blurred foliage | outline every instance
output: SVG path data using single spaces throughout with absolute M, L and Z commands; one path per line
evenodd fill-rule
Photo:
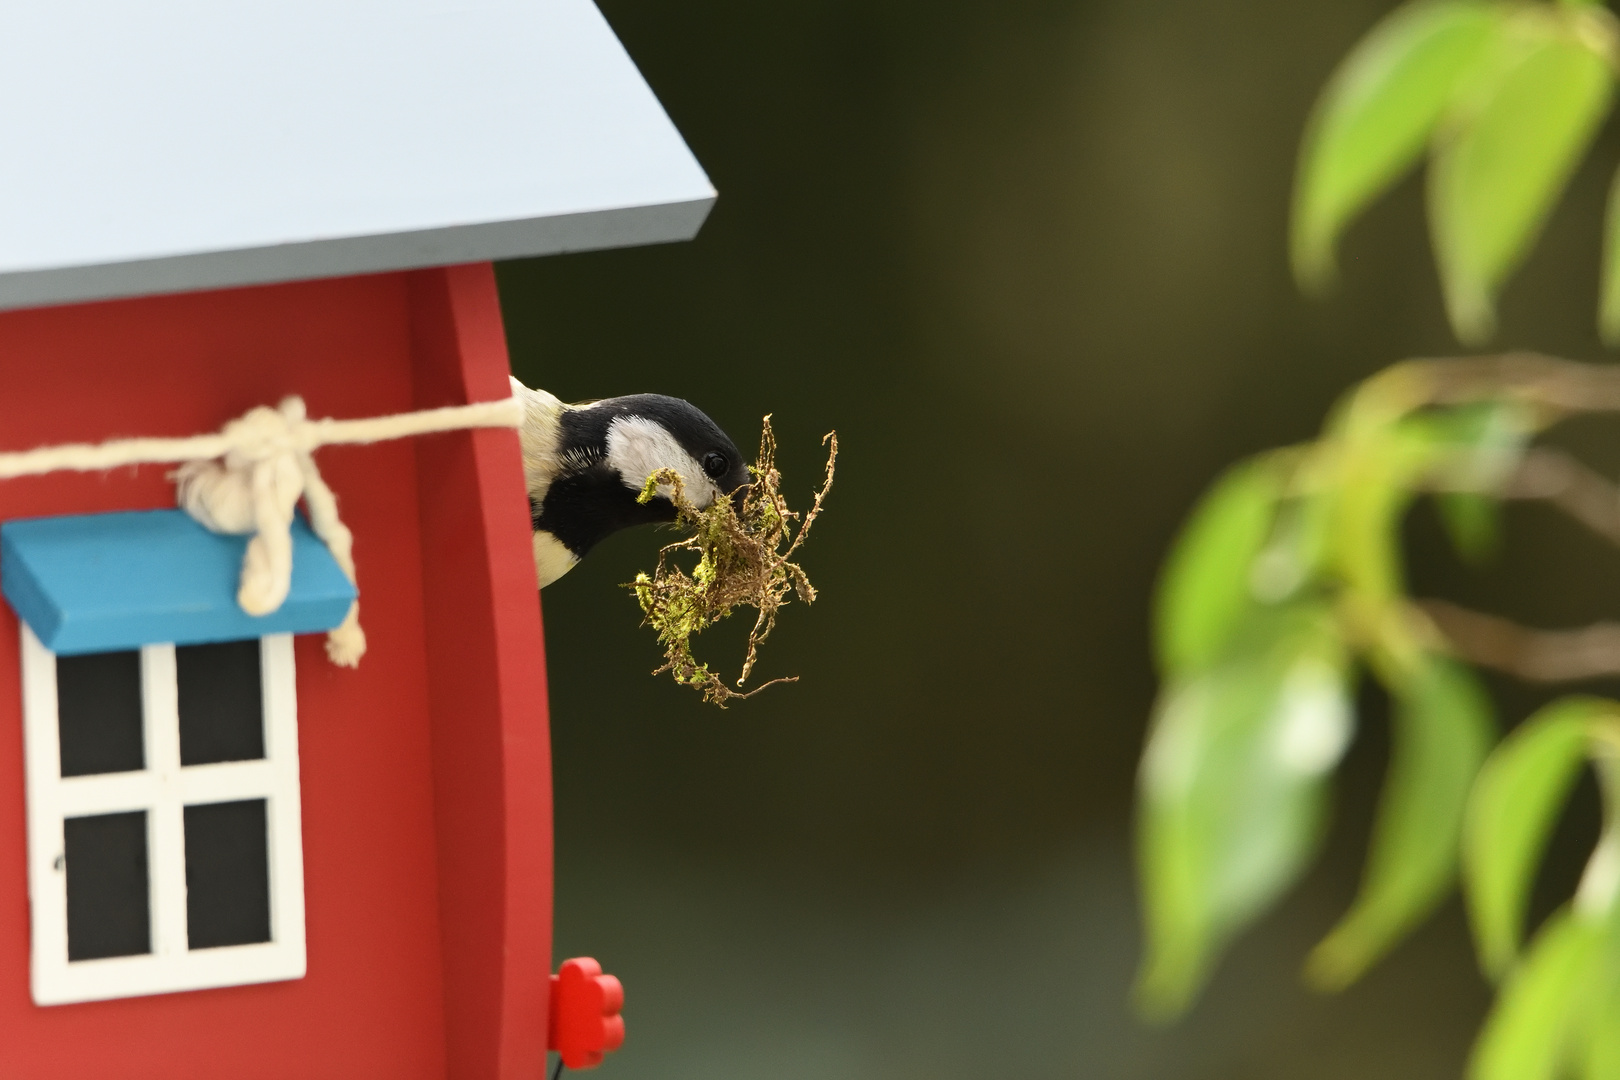
M 1417 499 L 1434 498 L 1458 554 L 1476 563 L 1495 554 L 1502 498 L 1544 499 L 1619 542 L 1620 489 L 1568 456 L 1534 442 L 1548 427 L 1576 413 L 1620 411 L 1620 371 L 1530 355 L 1403 362 L 1367 380 L 1344 397 L 1316 441 L 1251 458 L 1221 477 L 1194 512 L 1164 568 L 1155 617 L 1162 685 L 1139 775 L 1139 853 L 1149 943 L 1137 990 L 1145 1013 L 1172 1017 L 1188 1007 L 1223 948 L 1302 876 L 1317 853 L 1330 780 L 1353 734 L 1357 682 L 1365 673 L 1393 700 L 1390 759 L 1357 899 L 1306 960 L 1306 980 L 1326 991 L 1350 985 L 1430 915 L 1461 877 L 1481 969 L 1500 989 L 1469 1066 L 1473 1080 L 1620 1079 L 1620 702 L 1568 696 L 1543 708 L 1497 745 L 1493 708 L 1473 668 L 1486 665 L 1543 682 L 1620 672 L 1612 625 L 1563 633 L 1526 630 L 1498 617 L 1409 596 L 1401 555 L 1402 519 Z M 1466 343 L 1492 336 L 1500 288 L 1524 259 L 1611 107 L 1620 53 L 1620 23 L 1600 4 L 1420 0 L 1394 10 L 1353 49 L 1320 96 L 1302 145 L 1291 228 L 1295 279 L 1312 291 L 1332 284 L 1338 236 L 1355 216 L 1427 155 L 1429 225 L 1452 329 Z M 1533 886 L 1549 839 L 1585 763 L 1597 771 L 1605 825 L 1574 896 L 1523 942 Z M 1605 339 L 1620 345 L 1620 178 L 1611 193 L 1599 321 Z
M 1589 638 L 1516 629 L 1504 640 L 1502 620 L 1408 595 L 1400 546 L 1402 518 L 1417 499 L 1439 499 L 1458 551 L 1470 558 L 1489 551 L 1502 498 L 1543 498 L 1600 530 L 1607 527 L 1587 495 L 1620 507 L 1620 491 L 1535 439 L 1558 421 L 1580 413 L 1620 411 L 1620 370 L 1520 354 L 1488 358 L 1410 361 L 1385 370 L 1348 393 L 1315 441 L 1265 453 L 1229 469 L 1197 506 L 1165 565 L 1155 616 L 1162 686 L 1139 773 L 1138 850 L 1149 941 L 1136 993 L 1148 1015 L 1176 1016 L 1199 990 L 1224 946 L 1296 882 L 1317 854 L 1331 777 L 1354 733 L 1356 684 L 1364 674 L 1377 682 L 1394 702 L 1391 757 L 1357 898 L 1305 964 L 1308 981 L 1329 991 L 1351 984 L 1430 914 L 1462 875 L 1483 970 L 1503 987 L 1475 1051 L 1476 1080 L 1620 1076 L 1620 932 L 1620 704 L 1589 698 L 1563 698 L 1517 729 L 1497 750 L 1492 706 L 1472 667 L 1484 663 L 1540 678 L 1547 651 Z M 1586 760 L 1595 763 L 1605 797 L 1606 826 L 1573 903 L 1549 919 L 1524 951 L 1519 944 L 1531 887 L 1549 834 Z M 1620 671 L 1620 654 L 1581 647 L 1571 675 Z
M 1480 773 L 1468 810 L 1463 853 L 1464 879 L 1482 967 L 1504 985 L 1476 1048 L 1471 1073 L 1478 1080 L 1520 1080 L 1571 1075 L 1596 1080 L 1620 1076 L 1620 904 L 1614 903 L 1620 888 L 1620 704 L 1600 699 L 1568 698 L 1544 708 L 1504 740 Z M 1549 917 L 1521 956 L 1521 934 L 1533 878 L 1555 818 L 1586 758 L 1595 764 L 1605 802 L 1605 826 L 1572 902 Z
M 1323 291 L 1335 278 L 1335 246 L 1346 224 L 1427 155 L 1430 231 L 1451 324 L 1459 339 L 1472 345 L 1489 339 L 1495 330 L 1497 298 L 1504 283 L 1524 260 L 1611 107 L 1620 55 L 1620 28 L 1611 12 L 1592 0 L 1552 3 L 1479 0 L 1416 0 L 1393 11 L 1352 50 L 1324 89 L 1308 127 L 1300 158 L 1291 228 L 1295 276 L 1309 291 Z M 1609 344 L 1620 344 L 1620 183 L 1618 176 L 1610 201 L 1602 275 L 1599 327 Z

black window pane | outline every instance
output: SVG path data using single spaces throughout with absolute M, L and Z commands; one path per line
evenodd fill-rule
M 143 770 L 144 766 L 140 656 L 138 650 L 58 657 L 56 662 L 61 772 L 62 777 Z
M 151 952 L 146 812 L 132 812 L 65 819 L 65 869 L 67 876 L 68 953 L 70 961 L 145 954 Z
M 182 766 L 220 762 L 263 759 L 264 747 L 259 640 L 249 640 L 176 647 L 176 654 Z
M 184 809 L 188 933 L 189 947 L 195 949 L 270 941 L 270 925 L 266 801 L 258 800 L 191 806 Z

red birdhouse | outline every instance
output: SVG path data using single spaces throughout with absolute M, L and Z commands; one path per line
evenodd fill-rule
M 550 1043 L 571 1068 L 595 1064 L 623 1038 L 622 989 L 592 961 L 570 961 L 553 977 L 551 777 L 542 631 L 518 438 L 505 417 L 509 368 L 491 259 L 690 238 L 715 197 L 706 178 L 589 0 L 368 0 L 336 6 L 303 0 L 263 6 L 82 2 L 39 6 L 6 32 L 0 136 L 12 166 L 0 173 L 0 674 L 0 1077 L 24 1080 L 236 1078 L 540 1078 Z M 237 469 L 247 526 L 229 528 L 230 495 L 177 509 L 176 461 L 183 492 Z M 307 417 L 394 423 L 393 435 L 345 440 Z

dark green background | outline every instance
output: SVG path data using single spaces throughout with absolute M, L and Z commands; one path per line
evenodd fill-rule
M 1241 942 L 1189 1020 L 1164 1031 L 1140 1027 L 1124 1001 L 1139 948 L 1128 843 L 1133 770 L 1153 689 L 1146 620 L 1154 572 L 1179 520 L 1211 475 L 1237 455 L 1309 436 L 1340 389 L 1397 358 L 1457 351 L 1443 322 L 1414 180 L 1349 236 L 1345 288 L 1329 303 L 1303 301 L 1285 275 L 1285 217 L 1296 140 L 1311 100 L 1336 59 L 1389 5 L 1371 0 L 939 0 L 607 1 L 604 10 L 722 194 L 695 243 L 512 263 L 499 271 L 516 373 L 570 400 L 648 390 L 689 397 L 751 449 L 762 413 L 774 412 L 790 494 L 802 502 L 819 472 L 819 436 L 836 427 L 845 447 L 833 499 L 803 558 L 823 599 L 786 610 L 763 670 L 804 678 L 720 713 L 650 671 L 658 655 L 621 583 L 652 563 L 656 533 L 619 534 L 545 595 L 556 760 L 559 956 L 593 954 L 627 983 L 629 1042 L 599 1073 L 614 1078 L 1384 1078 L 1457 1076 L 1486 999 L 1455 905 L 1360 987 L 1329 1000 L 1299 988 L 1298 961 L 1350 898 L 1384 751 L 1377 701 L 1349 762 L 1327 861 L 1275 916 Z M 1536 509 L 1513 510 L 1508 558 L 1485 577 L 1455 567 L 1422 513 L 1412 529 L 1420 585 L 1554 626 L 1620 608 L 1615 554 Z M 1506 303 L 1503 341 L 1592 359 L 1600 205 L 1620 147 L 1608 132 Z M 1593 811 L 1587 794 L 1547 878 L 1543 908 L 1571 883 Z M 1617 465 L 1612 428 L 1572 433 L 1597 464 Z M 741 627 L 726 627 L 705 651 L 733 671 Z M 1520 717 L 1536 695 L 1503 686 L 1506 715 Z

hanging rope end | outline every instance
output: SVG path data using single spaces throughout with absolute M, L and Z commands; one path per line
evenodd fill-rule
M 357 668 L 367 648 L 366 636 L 359 623 L 357 601 L 351 607 L 343 622 L 328 633 L 325 647 L 329 660 L 339 666 Z

